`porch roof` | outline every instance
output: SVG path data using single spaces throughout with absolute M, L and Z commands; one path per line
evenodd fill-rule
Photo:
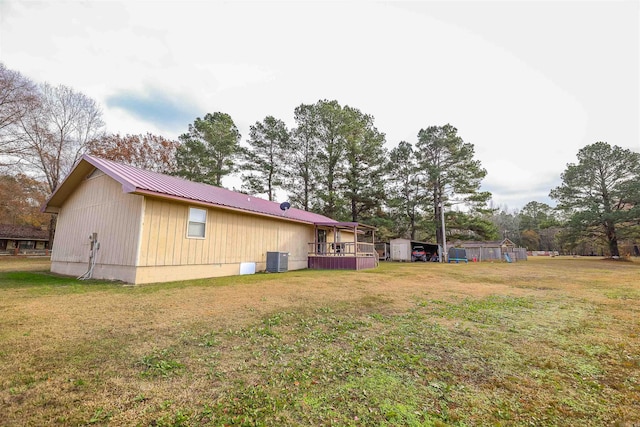
M 46 230 L 32 226 L 5 224 L 0 224 L 0 239 L 5 240 L 24 240 L 47 241 L 49 240 L 49 232 Z
M 340 229 L 347 229 L 364 228 L 372 230 L 376 230 L 376 227 L 356 222 L 314 222 L 314 225 L 319 226 L 334 227 Z

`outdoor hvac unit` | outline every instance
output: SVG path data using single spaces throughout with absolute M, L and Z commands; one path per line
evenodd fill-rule
M 284 272 L 288 271 L 288 253 L 284 252 L 267 252 L 266 269 L 267 272 Z

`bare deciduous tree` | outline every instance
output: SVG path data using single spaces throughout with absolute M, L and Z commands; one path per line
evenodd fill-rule
M 6 166 L 13 163 L 15 159 L 14 155 L 19 151 L 20 147 L 18 143 L 19 127 L 21 121 L 25 116 L 29 110 L 34 108 L 38 99 L 38 90 L 36 84 L 18 72 L 8 69 L 4 64 L 0 63 L 0 166 Z
M 30 110 L 21 121 L 21 133 L 20 144 L 22 148 L 20 157 L 26 167 L 31 170 L 40 174 L 47 183 L 50 191 L 53 192 L 78 160 L 103 133 L 104 124 L 101 110 L 94 100 L 64 85 L 53 86 L 46 83 L 40 86 L 40 101 L 37 107 Z

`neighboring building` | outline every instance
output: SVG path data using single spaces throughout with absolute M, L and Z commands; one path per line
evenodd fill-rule
M 376 267 L 373 228 L 357 223 L 341 223 L 327 217 L 221 188 L 148 171 L 86 155 L 76 165 L 43 207 L 43 211 L 58 214 L 50 271 L 61 274 L 79 276 L 90 271 L 93 278 L 120 280 L 134 284 L 236 275 L 244 271 L 262 271 L 267 269 L 268 253 L 286 253 L 288 270 L 309 268 L 356 269 Z M 361 242 L 364 231 L 371 234 L 371 243 Z
M 24 250 L 46 250 L 49 246 L 49 232 L 38 227 L 23 225 L 0 224 L 0 251 L 12 254 Z
M 517 248 L 514 242 L 507 238 L 502 240 L 490 241 L 456 241 L 454 245 L 456 247 L 464 248 L 466 251 L 467 260 L 485 261 L 504 260 L 506 254 L 514 261 L 527 259 L 527 252 L 525 248 Z

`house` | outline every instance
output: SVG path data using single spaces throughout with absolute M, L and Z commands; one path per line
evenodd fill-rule
M 49 246 L 49 231 L 37 227 L 26 225 L 22 225 L 0 224 L 0 252 L 5 252 L 11 254 L 15 254 L 21 251 L 40 250 L 46 250 Z
M 43 211 L 58 214 L 50 271 L 61 274 L 78 276 L 88 274 L 95 278 L 119 280 L 135 284 L 235 275 L 243 271 L 262 271 L 266 269 L 268 253 L 286 253 L 288 270 L 308 268 L 358 269 L 375 267 L 374 228 L 356 223 L 342 223 L 327 217 L 221 188 L 148 171 L 85 154 L 44 205 Z M 370 234 L 371 243 L 362 242 L 364 233 Z

